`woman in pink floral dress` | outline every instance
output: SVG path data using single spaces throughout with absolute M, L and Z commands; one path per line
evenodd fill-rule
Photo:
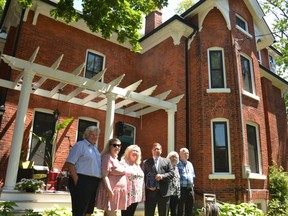
M 122 210 L 121 213 L 122 216 L 134 216 L 135 211 L 139 202 L 143 202 L 144 200 L 144 193 L 145 189 L 144 184 L 144 174 L 140 166 L 141 160 L 141 151 L 139 146 L 137 145 L 131 145 L 126 148 L 126 149 L 124 154 L 121 159 L 121 163 L 123 163 L 125 167 L 125 173 L 127 180 L 127 204 L 128 208 L 126 210 Z
M 117 158 L 121 147 L 121 142 L 118 138 L 114 138 L 109 140 L 109 141 L 102 153 L 102 180 L 99 186 L 96 197 L 96 204 L 95 204 L 97 208 L 105 211 L 105 215 L 110 216 L 117 216 L 117 210 L 125 210 L 127 207 L 127 182 L 124 167 Z

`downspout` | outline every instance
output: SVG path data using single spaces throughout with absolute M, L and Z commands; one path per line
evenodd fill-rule
M 189 101 L 190 95 L 189 82 L 190 78 L 189 73 L 189 41 L 198 31 L 198 29 L 194 29 L 194 31 L 186 38 L 185 43 L 185 75 L 186 79 L 184 80 L 186 81 L 185 84 L 186 94 L 185 92 L 186 100 L 186 138 L 186 147 L 189 151 L 190 141 L 190 105 Z
M 15 40 L 13 46 L 12 52 L 12 56 L 15 57 L 19 41 L 21 31 L 23 22 L 23 18 L 25 13 L 25 9 L 22 9 L 19 25 L 17 29 Z M 1 96 L 0 102 L 0 106 L 6 107 L 5 106 L 5 104 L 7 96 L 8 89 L 6 88 L 4 88 L 4 89 Z M 12 69 L 13 68 L 9 67 L 7 75 L 7 80 L 9 80 L 11 79 L 11 75 Z M 1 28 L 3 27 L 2 25 Z M 3 26 L 3 23 L 2 24 Z
M 247 159 L 246 152 L 246 143 L 244 137 L 244 133 L 245 127 L 244 129 L 243 111 L 242 94 L 240 82 L 239 64 L 238 59 L 239 52 L 237 52 L 241 49 L 238 42 L 238 39 L 235 39 L 235 51 L 236 65 L 237 77 L 239 93 L 240 112 L 241 123 L 242 133 L 241 133 L 243 145 L 243 155 L 244 165 L 242 169 L 243 174 L 247 177 L 248 191 L 249 203 L 252 199 L 252 192 L 250 182 L 250 175 L 251 171 L 249 165 L 250 164 L 246 164 Z

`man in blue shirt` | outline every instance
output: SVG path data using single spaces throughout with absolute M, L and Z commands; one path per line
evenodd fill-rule
M 187 148 L 184 148 L 180 149 L 180 159 L 178 164 L 177 165 L 179 172 L 180 176 L 180 180 L 181 194 L 179 203 L 178 208 L 178 216 L 192 216 L 193 212 L 194 198 L 194 191 L 193 189 L 194 185 L 194 181 L 195 175 L 194 168 L 191 162 L 188 161 L 189 155 L 189 151 Z
M 92 214 L 94 210 L 95 202 L 96 191 L 101 177 L 101 155 L 98 150 L 97 145 L 100 129 L 95 126 L 89 126 L 85 131 L 83 136 L 84 140 L 77 142 L 73 147 L 67 159 L 65 164 L 67 167 L 70 174 L 68 186 L 70 191 L 72 204 L 72 210 L 73 216 L 88 216 Z

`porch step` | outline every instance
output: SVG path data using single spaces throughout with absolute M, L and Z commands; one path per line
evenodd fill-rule
M 14 208 L 16 212 L 22 212 L 26 210 L 27 209 L 32 209 L 37 212 L 42 212 L 46 209 L 51 208 L 56 205 L 60 207 L 66 207 L 71 209 L 71 198 L 69 192 L 55 191 L 45 191 L 42 193 L 34 193 L 20 192 L 16 190 L 3 190 L 0 194 L 0 200 L 1 202 L 10 201 L 14 201 L 17 205 L 18 206 Z

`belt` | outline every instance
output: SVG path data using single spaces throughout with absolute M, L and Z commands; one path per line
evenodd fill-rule
M 100 181 L 101 178 L 94 176 L 85 175 L 83 174 L 79 174 L 77 173 L 78 176 L 81 176 L 87 178 L 95 179 L 99 179 Z

